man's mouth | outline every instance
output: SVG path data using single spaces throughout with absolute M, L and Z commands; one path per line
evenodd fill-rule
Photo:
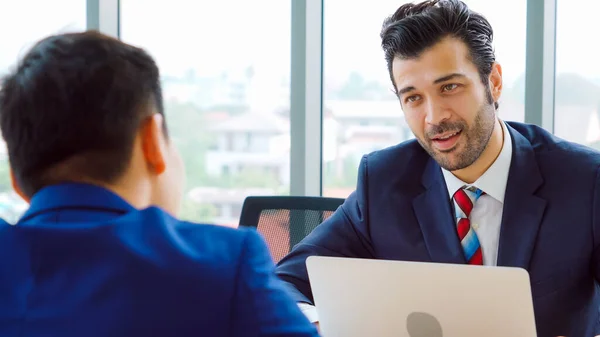
M 459 131 L 448 132 L 443 134 L 435 135 L 437 136 L 432 137 L 432 143 L 438 150 L 442 151 L 446 151 L 451 149 L 455 146 L 459 139 L 463 131 L 459 130 Z

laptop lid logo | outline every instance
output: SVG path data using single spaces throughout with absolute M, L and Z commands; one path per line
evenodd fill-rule
M 407 330 L 410 336 L 411 337 L 443 337 L 442 327 L 437 318 L 430 314 L 421 312 L 414 312 L 409 314 L 406 321 L 407 326 Z

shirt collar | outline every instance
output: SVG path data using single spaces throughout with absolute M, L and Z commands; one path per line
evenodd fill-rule
M 500 121 L 503 132 L 503 145 L 500 153 L 494 162 L 484 173 L 480 178 L 471 185 L 475 186 L 502 203 L 504 203 L 504 199 L 512 155 L 512 143 L 511 136 L 504 122 Z M 452 198 L 455 192 L 459 189 L 468 184 L 459 179 L 450 172 L 442 168 L 442 172 L 444 177 L 450 198 Z

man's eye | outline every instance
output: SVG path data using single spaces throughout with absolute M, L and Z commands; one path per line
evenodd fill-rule
M 412 102 L 414 102 L 420 99 L 420 96 L 416 95 L 411 96 L 407 97 L 405 101 L 409 103 Z
M 443 91 L 451 91 L 457 88 L 459 86 L 456 84 L 447 84 L 442 87 Z

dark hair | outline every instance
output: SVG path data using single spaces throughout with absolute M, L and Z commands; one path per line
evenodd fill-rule
M 65 181 L 78 181 L 84 178 L 109 183 L 121 177 L 130 163 L 135 136 L 143 120 L 151 115 L 153 110 L 164 115 L 158 68 L 153 59 L 143 50 L 96 32 L 61 34 L 45 38 L 32 47 L 19 63 L 14 71 L 4 78 L 0 92 L 0 128 L 8 149 L 9 161 L 18 185 L 27 196 L 31 196 L 45 186 Z
M 476 65 L 482 82 L 488 89 L 488 99 L 492 101 L 488 85 L 488 79 L 495 61 L 494 49 L 492 45 L 493 39 L 493 30 L 486 18 L 480 14 L 470 10 L 466 4 L 458 0 L 428 0 L 417 4 L 409 3 L 398 8 L 395 13 L 384 21 L 381 33 L 382 45 L 384 51 L 389 73 L 395 90 L 397 90 L 392 73 L 392 66 L 394 58 L 410 59 L 417 58 L 420 54 L 446 37 L 454 37 L 463 41 L 469 49 L 471 61 Z

